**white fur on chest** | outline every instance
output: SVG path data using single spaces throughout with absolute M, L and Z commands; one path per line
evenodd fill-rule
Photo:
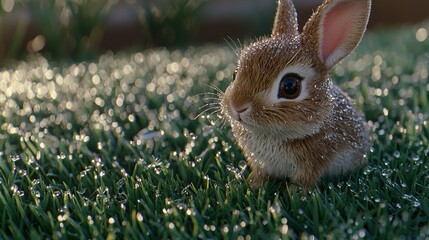
M 249 136 L 243 137 L 237 137 L 239 143 L 244 150 L 251 165 L 257 164 L 260 169 L 265 173 L 272 176 L 280 178 L 287 178 L 296 175 L 298 167 L 296 159 L 293 154 L 287 151 L 284 140 L 279 139 L 269 135 L 260 135 L 252 133 L 243 133 Z

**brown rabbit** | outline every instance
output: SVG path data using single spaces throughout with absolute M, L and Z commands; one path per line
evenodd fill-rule
M 261 186 L 269 176 L 288 179 L 308 189 L 324 175 L 337 175 L 349 172 L 365 162 L 365 157 L 369 144 L 369 138 L 365 122 L 360 113 L 355 107 L 353 101 L 331 81 L 330 71 L 338 62 L 350 54 L 359 43 L 365 31 L 369 16 L 371 0 L 325 0 L 306 24 L 301 35 L 298 31 L 296 11 L 291 0 L 279 0 L 274 26 L 271 36 L 260 40 L 245 47 L 241 52 L 233 81 L 224 93 L 220 96 L 222 113 L 231 124 L 233 133 L 252 170 L 250 181 L 255 186 Z

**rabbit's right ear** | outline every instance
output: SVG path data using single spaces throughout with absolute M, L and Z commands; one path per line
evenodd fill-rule
M 303 31 L 302 38 L 303 44 L 310 48 L 316 48 L 319 57 L 328 68 L 332 68 L 340 61 L 351 53 L 359 43 L 366 29 L 369 17 L 371 4 L 371 0 L 326 0 L 318 9 L 306 24 Z
M 299 36 L 298 27 L 297 15 L 296 10 L 292 2 L 292 0 L 278 0 L 278 6 L 272 33 L 272 36 L 285 34 L 295 36 Z

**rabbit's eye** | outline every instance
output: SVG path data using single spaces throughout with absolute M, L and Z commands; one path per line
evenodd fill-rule
M 287 74 L 281 79 L 279 88 L 278 97 L 281 98 L 290 99 L 294 99 L 298 97 L 300 95 L 301 91 L 301 82 L 303 78 L 297 74 L 291 73 Z

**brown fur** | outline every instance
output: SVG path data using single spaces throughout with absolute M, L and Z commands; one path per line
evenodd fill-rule
M 272 34 L 272 36 L 285 34 L 295 36 L 299 35 L 298 30 L 297 14 L 295 8 L 293 7 L 292 0 L 281 0 L 277 3 L 279 4 L 278 9 L 274 23 Z M 289 23 L 290 24 L 284 24 L 285 21 Z

